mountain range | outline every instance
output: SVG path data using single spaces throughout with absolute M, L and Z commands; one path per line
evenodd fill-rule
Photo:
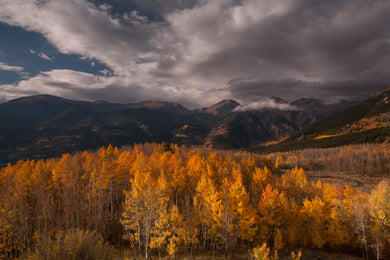
M 266 102 L 277 105 L 255 108 L 250 106 L 244 106 L 233 100 L 224 100 L 209 107 L 193 110 L 176 103 L 157 101 L 146 101 L 138 103 L 119 104 L 102 101 L 79 101 L 47 95 L 35 95 L 16 99 L 0 104 L 0 162 L 15 161 L 21 159 L 36 159 L 57 156 L 66 152 L 95 149 L 101 146 L 110 144 L 118 146 L 128 145 L 145 142 L 175 142 L 181 144 L 233 149 L 244 148 L 255 149 L 279 142 L 289 137 L 295 132 L 319 118 L 350 103 L 344 102 L 328 104 L 320 100 L 303 98 L 290 103 L 278 98 L 267 98 Z M 288 109 L 283 108 L 285 104 Z M 282 105 L 282 109 L 277 106 Z
M 283 151 L 295 149 L 332 147 L 344 145 L 367 143 L 381 143 L 390 141 L 390 86 L 389 86 L 372 95 L 365 98 L 359 102 L 343 108 L 315 121 L 294 134 L 283 142 L 270 148 L 266 151 Z

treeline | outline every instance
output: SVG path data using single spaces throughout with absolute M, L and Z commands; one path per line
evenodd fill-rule
M 390 140 L 389 138 L 390 134 L 390 127 L 380 127 L 376 128 L 343 134 L 320 139 L 315 139 L 316 135 L 312 135 L 304 136 L 302 132 L 300 132 L 294 135 L 289 139 L 278 144 L 260 150 L 260 152 L 265 153 L 282 152 L 301 149 L 319 148 L 340 147 L 338 146 L 354 145 L 376 143 L 380 143 L 389 144 Z M 321 132 L 317 133 L 320 134 Z
M 225 258 L 240 249 L 244 252 L 267 244 L 271 251 L 282 255 L 301 247 L 346 252 L 361 252 L 364 257 L 390 255 L 390 186 L 383 181 L 369 194 L 347 187 L 339 187 L 329 184 L 307 182 L 303 169 L 295 168 L 281 175 L 274 162 L 269 158 L 244 152 L 234 152 L 189 149 L 175 145 L 145 144 L 121 150 L 112 147 L 102 148 L 96 153 L 83 152 L 74 155 L 64 154 L 62 158 L 37 161 L 21 161 L 0 170 L 0 253 L 2 258 L 65 259 L 101 259 L 124 258 L 123 254 L 148 258 L 152 256 L 183 256 L 224 254 Z M 279 157 L 277 164 L 283 163 Z
M 311 148 L 286 152 L 281 152 L 269 154 L 267 157 L 274 161 L 278 161 L 278 168 L 290 169 L 297 166 L 312 171 L 325 170 L 337 172 L 343 172 L 351 174 L 361 174 L 367 176 L 389 176 L 390 172 L 390 145 L 364 144 L 366 145 L 353 145 L 331 148 Z

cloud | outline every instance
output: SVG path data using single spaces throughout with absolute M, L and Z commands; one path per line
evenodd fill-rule
M 386 1 L 303 1 L 255 1 L 247 0 L 237 4 L 232 1 L 208 1 L 191 9 L 181 10 L 167 16 L 173 28 L 184 41 L 184 64 L 192 74 L 218 82 L 230 82 L 235 79 L 242 79 L 241 82 L 254 81 L 269 84 L 243 84 L 247 88 L 242 91 L 248 95 L 239 95 L 243 99 L 251 99 L 256 92 L 261 97 L 263 92 L 273 91 L 270 86 L 278 86 L 271 95 L 283 95 L 285 91 L 310 96 L 320 96 L 315 92 L 322 92 L 322 88 L 326 86 L 330 88 L 329 95 L 335 87 L 344 88 L 339 83 L 343 82 L 347 84 L 343 96 L 355 95 L 354 90 L 348 87 L 359 81 L 369 83 L 365 87 L 365 94 L 369 93 L 389 82 L 390 67 L 385 65 L 390 63 L 390 28 L 386 24 L 390 24 L 390 17 L 386 15 L 390 10 L 390 2 Z M 232 90 L 230 83 L 226 86 L 233 91 L 233 98 L 240 91 L 237 83 Z M 287 86 L 281 86 L 283 82 L 292 83 L 292 90 Z
M 278 102 L 272 98 L 262 97 L 262 98 L 256 101 L 250 103 L 246 105 L 241 105 L 234 109 L 234 111 L 240 112 L 244 111 L 259 110 L 267 108 L 283 110 L 290 111 L 295 110 L 299 110 L 298 108 L 289 104 L 290 103 Z
M 17 72 L 21 72 L 25 69 L 23 67 L 19 66 L 14 66 L 6 64 L 7 63 L 0 62 L 0 70 L 9 71 Z
M 36 50 L 30 49 L 29 48 L 29 52 L 33 55 L 38 54 L 36 55 L 43 59 L 50 61 L 53 61 L 54 57 L 50 57 L 43 52 L 37 52 Z
M 132 3 L 142 10 L 146 11 L 147 12 L 151 12 L 154 14 L 159 14 L 163 16 L 166 14 L 176 10 L 191 9 L 202 1 L 194 0 L 171 0 L 167 1 L 145 0 L 133 0 Z
M 37 55 L 40 57 L 46 60 L 51 61 L 54 59 L 50 57 L 45 54 L 46 53 L 41 52 Z
M 58 1 L 40 1 L 4 0 L 0 5 L 1 9 L 0 14 L 0 20 L 14 26 L 20 26 L 27 30 L 38 32 L 43 34 L 53 46 L 55 46 L 61 53 L 68 54 L 77 54 L 89 58 L 94 58 L 101 62 L 105 63 L 119 75 L 129 74 L 133 73 L 137 58 L 148 58 L 153 62 L 158 59 L 155 53 L 160 50 L 159 41 L 164 41 L 159 35 L 163 33 L 164 26 L 158 26 L 153 23 L 148 23 L 147 18 L 143 18 L 133 12 L 126 16 L 134 21 L 134 24 L 123 23 L 124 17 L 113 17 L 104 6 L 99 7 L 89 2 L 80 0 Z
M 330 80 L 325 82 L 284 79 L 278 80 L 265 80 L 257 78 L 239 78 L 228 81 L 229 90 L 233 98 L 248 102 L 256 101 L 259 97 L 272 96 L 278 93 L 278 97 L 282 98 L 290 102 L 303 97 L 312 97 L 326 100 L 330 102 L 336 102 L 342 100 L 357 100 L 379 90 L 390 83 L 380 78 L 378 79 L 360 79 L 344 81 L 334 81 Z
M 194 108 L 198 106 L 199 102 L 194 102 L 194 100 L 198 101 L 201 93 L 188 88 L 188 92 L 178 91 L 176 87 L 171 86 L 159 86 L 158 82 L 152 87 L 145 86 L 141 83 L 125 77 L 111 76 L 104 74 L 100 76 L 88 73 L 78 71 L 61 69 L 51 70 L 52 71 L 43 72 L 33 77 L 20 81 L 15 84 L 10 84 L 0 85 L 0 93 L 8 100 L 24 96 L 43 94 L 49 94 L 69 98 L 77 97 L 86 100 L 106 100 L 114 102 L 125 103 L 136 102 L 142 100 L 146 100 L 179 101 L 190 108 Z M 206 104 L 211 102 L 207 99 L 205 99 Z
M 245 103 L 251 103 L 264 96 L 278 96 L 290 100 L 301 97 L 326 97 L 332 99 L 351 99 L 360 98 L 390 83 L 390 15 L 390 2 L 381 0 L 297 1 L 273 0 L 179 0 L 167 1 L 135 0 L 130 3 L 118 0 L 112 1 L 113 5 L 125 6 L 129 9 L 118 12 L 104 1 L 71 0 L 67 1 L 15 0 L 3 0 L 0 4 L 0 21 L 15 26 L 40 33 L 62 54 L 73 54 L 105 64 L 108 70 L 97 75 L 79 73 L 74 70 L 50 70 L 15 84 L 0 86 L 7 97 L 30 93 L 49 91 L 86 99 L 98 98 L 113 101 L 156 98 L 191 104 L 209 105 L 222 99 L 233 98 Z M 51 58 L 43 53 L 38 53 L 41 58 Z M 90 82 L 94 87 L 90 88 L 86 82 Z M 37 52 L 30 49 L 32 55 Z
M 7 99 L 14 98 L 21 96 L 32 95 L 44 93 L 54 95 L 65 97 L 72 97 L 76 96 L 83 99 L 90 100 L 103 100 L 107 98 L 125 103 L 129 102 L 133 102 L 138 99 L 144 99 L 148 94 L 137 88 L 141 88 L 135 84 L 128 83 L 125 87 L 117 87 L 125 84 L 121 82 L 115 77 L 98 76 L 88 73 L 70 70 L 52 70 L 47 72 L 43 72 L 36 76 L 19 82 L 17 84 L 3 85 L 0 86 L 0 92 L 4 94 Z

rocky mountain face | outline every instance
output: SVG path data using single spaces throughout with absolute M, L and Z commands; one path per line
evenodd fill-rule
M 16 99 L 0 104 L 0 162 L 5 162 L 28 158 L 34 159 L 58 156 L 63 153 L 81 150 L 95 149 L 101 146 L 110 144 L 118 146 L 128 145 L 145 142 L 173 142 L 190 145 L 207 146 L 218 148 L 256 148 L 270 145 L 285 139 L 317 118 L 319 115 L 306 100 L 297 101 L 290 104 L 278 98 L 272 99 L 276 106 L 265 107 L 249 106 L 245 109 L 237 102 L 233 100 L 224 100 L 212 106 L 196 110 L 190 110 L 179 104 L 175 103 L 156 101 L 146 101 L 138 103 L 117 104 L 100 101 L 89 102 L 72 100 L 46 95 L 39 95 Z
M 274 147 L 273 150 L 285 150 L 298 149 L 312 147 L 328 147 L 353 144 L 368 143 L 381 143 L 385 141 L 389 141 L 390 135 L 390 87 L 388 87 L 364 99 L 359 102 L 345 107 L 310 124 L 284 142 Z

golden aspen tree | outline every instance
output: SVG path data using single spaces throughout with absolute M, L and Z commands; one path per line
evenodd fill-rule
M 186 191 L 190 189 L 195 189 L 195 186 L 191 187 L 188 186 L 192 184 L 187 182 L 189 178 L 188 173 L 186 167 L 186 163 L 182 157 L 181 150 L 176 148 L 175 153 L 171 155 L 170 159 L 167 162 L 167 178 L 172 188 L 173 198 L 176 205 L 180 205 L 180 198 L 184 196 L 192 196 L 192 193 Z
M 159 253 L 159 259 L 161 259 L 161 252 L 162 248 L 166 245 L 167 239 L 171 234 L 169 229 L 170 221 L 169 217 L 170 217 L 167 211 L 164 212 L 160 210 L 158 218 L 155 222 L 153 227 L 151 231 L 151 236 L 150 247 L 153 248 L 157 248 Z
M 187 174 L 185 175 L 186 179 L 185 178 L 186 187 L 196 187 L 197 181 L 199 177 L 206 173 L 207 169 L 207 163 L 205 159 L 204 158 L 205 154 L 202 152 L 193 152 L 195 153 L 191 154 L 186 164 L 186 170 Z
M 251 194 L 251 200 L 256 206 L 259 202 L 263 191 L 266 187 L 269 184 L 273 186 L 274 184 L 274 179 L 270 170 L 265 166 L 266 167 L 262 168 L 255 167 L 254 172 L 252 173 Z
M 150 248 L 157 248 L 159 251 L 159 256 L 161 259 L 161 250 L 165 243 L 166 238 L 172 234 L 169 228 L 170 224 L 170 216 L 168 210 L 169 195 L 168 192 L 168 183 L 164 173 L 161 173 L 157 181 L 155 188 L 155 199 L 157 200 L 157 204 L 155 206 L 155 211 L 150 214 L 155 215 L 155 219 L 152 220 L 152 225 L 150 239 Z
M 8 208 L 10 209 L 8 222 L 11 228 L 11 232 L 16 238 L 16 252 L 19 252 L 28 249 L 30 245 L 33 232 L 32 218 L 30 204 L 30 199 L 33 195 L 31 181 L 32 168 L 36 162 L 27 160 L 26 162 L 19 161 L 14 167 L 14 175 L 12 179 L 11 187 L 9 197 Z
M 256 160 L 254 156 L 246 156 L 241 159 L 240 163 L 239 163 L 241 167 L 241 171 L 243 182 L 244 187 L 245 187 L 251 197 L 252 186 L 251 188 L 253 176 L 252 178 L 252 176 L 255 171 L 256 165 Z
M 296 246 L 302 243 L 304 232 L 303 228 L 304 224 L 302 218 L 301 207 L 296 201 L 292 199 L 288 199 L 283 192 L 279 195 L 279 200 L 282 206 L 282 211 L 283 216 L 280 229 L 283 235 L 283 241 L 292 246 Z
M 367 206 L 368 208 L 368 201 L 367 203 L 368 198 L 367 194 L 357 190 L 353 190 L 350 186 L 346 186 L 344 194 L 345 194 L 345 201 L 344 205 L 347 210 L 350 219 L 352 223 L 353 230 L 357 237 L 356 239 L 361 248 L 363 257 L 367 259 L 368 257 L 368 240 L 369 228 L 368 224 L 369 220 L 369 216 Z
M 239 167 L 234 163 L 232 163 L 232 175 L 233 181 L 229 181 L 226 177 L 222 182 L 221 189 L 221 204 L 222 208 L 221 223 L 222 224 L 221 237 L 225 246 L 225 260 L 227 257 L 229 246 L 235 246 L 237 242 L 237 239 L 248 240 L 252 240 L 256 232 L 255 225 L 255 212 L 250 206 L 249 201 L 249 197 L 242 182 L 242 176 Z
M 197 185 L 196 190 L 196 194 L 194 198 L 194 206 L 196 210 L 197 217 L 198 217 L 201 224 L 201 229 L 202 245 L 204 251 L 207 244 L 211 244 L 214 255 L 215 245 L 217 240 L 221 235 L 219 231 L 222 225 L 221 221 L 222 209 L 220 194 L 216 189 L 211 179 L 205 174 L 203 174 L 200 179 Z
M 230 202 L 231 207 L 233 216 L 234 216 L 232 228 L 232 233 L 234 234 L 232 242 L 232 246 L 235 246 L 237 238 L 243 241 L 253 241 L 255 235 L 257 230 L 256 227 L 256 220 L 255 216 L 256 214 L 255 210 L 250 203 L 249 196 L 243 183 L 242 179 L 242 175 L 239 173 L 234 175 L 234 182 L 230 184 L 227 198 Z
M 138 242 L 139 248 L 143 247 L 145 256 L 148 260 L 149 254 L 149 249 L 152 235 L 152 231 L 159 219 L 164 217 L 168 202 L 167 181 L 163 173 L 161 174 L 158 180 L 153 179 L 150 172 L 142 173 L 138 171 L 134 174 L 134 179 L 132 182 L 132 187 L 130 192 L 126 192 L 126 199 L 124 205 L 124 209 L 121 221 L 129 235 L 128 237 L 132 241 Z M 157 236 L 164 236 L 160 231 Z
M 372 246 L 374 253 L 378 259 L 382 258 L 385 244 L 390 241 L 390 236 L 389 232 L 390 228 L 390 189 L 389 184 L 385 181 L 381 181 L 377 186 L 370 194 L 368 198 L 368 211 L 370 219 L 370 228 L 372 240 Z
M 326 233 L 327 240 L 331 246 L 338 248 L 351 242 L 352 236 L 351 229 L 352 229 L 347 220 L 348 214 L 344 206 L 343 198 L 344 194 L 344 189 L 335 186 L 330 184 L 324 184 L 322 189 L 323 191 L 323 200 L 326 206 L 326 215 L 328 215 L 328 222 L 327 220 L 328 227 Z
M 112 225 L 116 216 L 114 215 L 115 209 L 115 203 L 114 205 L 115 197 L 115 190 L 116 185 L 115 180 L 116 178 L 115 173 L 116 163 L 116 159 L 119 153 L 118 149 L 113 147 L 114 146 L 110 145 L 106 148 L 102 147 L 98 152 L 99 157 L 101 165 L 99 169 L 102 187 L 103 201 L 103 205 L 109 210 L 105 211 L 103 210 L 103 221 L 105 221 L 104 229 L 105 228 L 104 232 L 107 232 L 114 227 Z
M 237 216 L 234 211 L 234 201 L 232 200 L 232 196 L 230 196 L 231 184 L 229 180 L 226 178 L 222 181 L 221 190 L 221 207 L 220 212 L 221 232 L 221 236 L 223 243 L 224 241 L 225 252 L 224 256 L 226 260 L 227 258 L 228 250 L 230 245 L 235 243 L 234 238 L 232 236 L 237 228 Z
M 155 216 L 153 211 L 157 203 L 157 198 L 153 196 L 154 186 L 150 173 L 135 172 L 134 179 L 132 182 L 132 186 L 130 191 L 126 193 L 126 199 L 124 203 L 124 207 L 121 221 L 127 233 L 127 237 L 130 241 L 138 243 L 139 253 L 143 247 L 145 256 L 148 260 L 149 254 L 148 256 L 151 231 Z
M 169 215 L 169 237 L 168 239 L 169 243 L 167 247 L 167 251 L 169 255 L 174 255 L 178 252 L 179 246 L 183 240 L 185 233 L 184 234 L 185 231 L 183 227 L 183 222 L 182 217 L 179 212 L 177 205 L 173 205 L 170 210 Z
M 327 225 L 326 224 L 328 220 L 326 213 L 326 206 L 324 201 L 320 198 L 316 196 L 315 198 L 310 200 L 304 198 L 302 211 L 305 222 L 305 226 L 306 232 L 304 232 L 304 245 L 312 245 L 318 248 L 322 248 L 325 243 L 327 242 L 325 237 Z
M 183 199 L 184 200 L 182 209 L 183 225 L 183 240 L 184 244 L 187 248 L 188 256 L 189 260 L 192 256 L 193 246 L 199 243 L 199 226 L 200 228 L 199 218 L 196 213 L 193 203 L 193 199 L 191 195 L 187 194 Z
M 15 180 L 15 167 L 9 164 L 6 168 L 1 169 L 0 174 L 0 187 L 1 191 L 0 198 L 0 258 L 6 259 L 6 258 L 14 256 L 13 254 L 19 250 L 18 243 L 19 239 L 17 230 L 16 229 L 16 222 L 18 215 L 17 209 L 14 206 L 14 196 L 13 192 L 10 187 L 14 188 Z
M 283 191 L 286 195 L 288 197 L 294 199 L 298 203 L 302 203 L 303 199 L 307 197 L 310 191 L 308 186 L 307 177 L 302 168 L 295 167 L 294 169 L 287 173 L 282 175 L 277 184 L 277 188 L 279 191 Z
M 257 210 L 258 216 L 258 228 L 259 226 L 258 239 L 261 241 L 266 241 L 270 244 L 274 243 L 275 238 L 278 227 L 282 226 L 283 216 L 283 207 L 280 200 L 281 196 L 277 190 L 273 188 L 271 184 L 268 184 L 262 193 L 261 198 L 258 204 Z M 282 240 L 280 237 L 277 239 Z
M 54 168 L 54 162 L 49 160 L 45 161 L 41 160 L 35 164 L 35 166 L 32 170 L 31 182 L 36 203 L 34 206 L 34 217 L 35 221 L 34 228 L 34 232 L 41 234 L 41 233 L 46 234 L 51 230 L 55 229 L 55 221 L 53 218 L 54 208 L 51 202 L 54 198 L 54 189 L 51 176 L 52 174 L 51 168 Z

